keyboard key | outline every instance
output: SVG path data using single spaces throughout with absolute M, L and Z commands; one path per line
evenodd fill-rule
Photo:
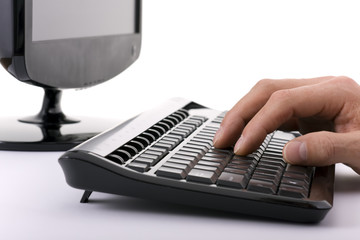
M 119 156 L 125 161 L 129 160 L 132 156 L 131 155 L 131 154 L 124 150 L 120 149 L 116 150 L 113 154 L 113 155 L 117 155 Z
M 246 165 L 240 164 L 242 165 L 238 164 L 230 163 L 227 165 L 227 168 L 241 169 L 245 170 L 249 169 L 251 165 Z M 255 169 L 254 167 L 251 168 Z
M 190 145 L 194 145 L 199 147 L 203 147 L 206 152 L 212 147 L 212 144 L 204 142 L 198 141 L 193 139 L 190 141 L 189 142 Z
M 300 175 L 309 176 L 312 174 L 313 170 L 313 168 L 312 167 L 308 167 L 298 166 L 288 164 L 286 168 L 286 172 L 290 172 L 295 173 Z
M 198 138 L 200 137 L 196 136 L 191 140 L 194 141 L 199 142 L 205 144 L 207 144 L 209 147 L 210 149 L 213 144 L 212 139 L 208 140 L 210 139 Z
M 198 165 L 202 165 L 207 166 L 215 167 L 220 171 L 222 171 L 224 169 L 224 165 L 220 164 L 221 163 L 216 162 L 201 160 L 198 163 Z
M 276 185 L 274 183 L 267 181 L 255 179 L 251 179 L 249 182 L 247 189 L 250 191 L 252 191 L 264 193 L 271 194 L 275 194 L 277 189 Z
M 173 155 L 172 158 L 172 159 L 176 159 L 185 160 L 189 161 L 195 164 L 196 162 L 197 164 L 198 159 L 196 158 L 197 157 L 184 155 L 177 153 Z
M 218 167 L 206 165 L 202 165 L 198 163 L 194 168 L 195 169 L 204 170 L 213 172 L 218 176 L 219 176 L 221 172 Z
M 228 167 L 224 169 L 224 172 L 234 173 L 237 174 L 242 175 L 246 174 L 251 175 L 252 173 L 253 172 L 249 169 L 245 170 L 246 169 L 238 169 L 228 168 Z
M 207 121 L 208 118 L 204 116 L 196 115 L 194 115 L 189 118 L 192 120 L 200 121 L 202 123 L 206 121 Z
M 300 187 L 292 186 L 284 184 L 281 184 L 279 190 L 278 194 L 281 196 L 293 197 L 296 198 L 306 198 L 308 195 L 308 191 L 307 191 Z
M 177 159 L 175 158 L 171 158 L 168 160 L 166 161 L 169 162 L 181 164 L 189 166 L 191 168 L 193 168 L 195 164 L 192 162 L 188 160 Z
M 189 173 L 187 177 L 187 181 L 191 181 L 204 183 L 211 184 L 215 183 L 217 179 L 217 176 L 215 172 L 203 170 L 201 169 L 197 169 L 193 168 Z
M 169 151 L 173 148 L 173 144 L 169 143 L 167 143 L 159 141 L 160 142 L 155 143 L 157 144 L 152 145 L 157 148 L 163 148 L 167 150 L 168 151 Z
M 284 132 L 280 131 L 275 131 L 273 137 L 273 139 L 279 139 L 283 141 L 289 141 L 295 138 L 295 136 L 291 133 Z
M 177 152 L 178 154 L 188 156 L 193 157 L 198 160 L 201 158 L 202 154 L 197 152 L 193 152 L 188 150 L 184 150 L 182 149 Z
M 154 147 L 150 148 L 143 153 L 148 154 L 154 155 L 161 159 L 162 158 L 167 154 L 167 151 L 164 149 Z
M 204 154 L 208 151 L 208 147 L 195 144 L 189 143 L 185 145 L 184 144 L 184 148 L 188 150 L 191 149 L 191 151 L 197 150 L 195 151 L 203 154 Z
M 117 163 L 121 165 L 125 163 L 125 159 L 119 155 L 117 154 L 110 154 L 106 157 L 112 161 Z
M 265 164 L 276 166 L 282 166 L 280 167 L 285 168 L 287 164 L 283 161 L 281 160 L 277 160 L 265 158 L 262 158 L 261 161 L 264 165 Z
M 180 130 L 174 129 L 175 130 L 171 131 L 172 134 L 180 136 L 183 138 L 186 138 L 188 134 L 185 132 Z
M 204 156 L 204 157 L 200 159 L 204 161 L 216 162 L 224 166 L 225 167 L 227 165 L 228 161 L 228 159 L 224 158 L 226 159 L 213 158 Z
M 248 179 L 247 175 L 231 173 L 227 172 L 223 172 L 219 177 L 217 181 L 217 185 L 231 187 L 242 188 L 240 189 L 245 188 L 248 181 Z
M 264 181 L 271 182 L 276 185 L 278 186 L 280 181 L 280 177 L 282 176 L 278 175 L 275 175 L 260 173 L 255 171 L 253 175 L 252 174 L 252 179 L 254 179 Z
M 182 169 L 183 170 L 187 173 L 189 172 L 191 168 L 190 167 L 189 165 L 177 163 L 167 161 L 167 162 L 162 165 L 162 166 L 172 168 Z
M 308 188 L 308 184 L 307 182 L 303 180 L 295 179 L 284 177 L 283 176 L 281 183 L 284 184 L 291 186 L 300 187 L 298 188 L 303 188 L 305 190 L 309 189 Z
M 136 148 L 137 150 L 137 152 L 139 152 L 145 149 L 144 143 L 143 145 L 140 141 L 134 140 L 133 140 L 129 142 L 129 146 L 130 145 Z
M 133 162 L 137 162 L 146 164 L 151 165 L 153 164 L 153 159 L 147 158 L 145 158 L 140 156 L 136 158 L 133 160 Z
M 149 170 L 150 168 L 148 164 L 137 162 L 132 162 L 128 164 L 127 167 L 129 167 L 129 168 L 139 172 L 145 172 Z
M 175 179 L 185 179 L 186 175 L 186 174 L 185 170 L 177 168 L 174 168 L 162 166 L 156 171 L 156 175 L 158 176 L 170 178 Z
M 168 135 L 167 135 L 160 140 L 162 140 L 170 142 L 173 142 L 177 144 L 180 143 L 181 139 L 182 138 L 175 138 Z
M 284 178 L 288 178 L 296 180 L 301 180 L 307 183 L 308 185 L 310 182 L 311 178 L 307 176 L 301 174 L 289 172 L 284 172 L 283 176 Z
M 196 120 L 197 119 L 189 120 L 191 119 L 187 120 L 183 123 L 185 124 L 192 125 L 198 127 L 202 124 L 202 121 Z
M 160 157 L 156 155 L 150 154 L 146 154 L 146 152 L 140 155 L 141 158 L 145 158 L 151 160 L 151 166 L 154 166 L 160 159 Z
M 285 168 L 280 165 L 274 165 L 265 163 L 264 164 L 261 160 L 257 166 L 260 168 L 264 168 L 272 170 L 279 172 L 280 171 L 281 173 L 284 169 Z
M 135 147 L 131 145 L 127 144 L 123 146 L 122 145 L 121 149 L 126 151 L 127 152 L 132 156 L 136 155 L 139 151 L 138 151 L 136 147 Z

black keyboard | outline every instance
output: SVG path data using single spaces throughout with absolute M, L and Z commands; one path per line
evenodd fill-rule
M 322 220 L 331 208 L 333 200 L 334 166 L 317 168 L 290 165 L 283 160 L 282 149 L 287 142 L 296 137 L 299 133 L 276 131 L 268 135 L 260 147 L 254 152 L 246 156 L 235 156 L 232 149 L 217 149 L 212 146 L 212 140 L 225 114 L 183 99 L 173 99 L 161 107 L 139 115 L 95 137 L 67 152 L 59 160 L 69 185 L 73 187 L 85 190 L 81 202 L 87 202 L 92 192 L 96 191 L 152 199 L 234 212 L 251 215 L 301 222 L 317 222 Z

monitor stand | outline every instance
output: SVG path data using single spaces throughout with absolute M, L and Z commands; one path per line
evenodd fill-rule
M 69 118 L 62 112 L 60 104 L 62 94 L 61 90 L 48 88 L 44 88 L 45 92 L 41 111 L 35 116 L 24 118 L 16 118 L 0 119 L 0 150 L 25 151 L 64 151 L 68 150 L 98 134 L 120 123 L 116 120 L 89 118 L 81 118 L 81 120 L 77 120 Z

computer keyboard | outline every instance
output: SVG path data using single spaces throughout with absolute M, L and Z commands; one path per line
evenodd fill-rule
M 235 156 L 232 149 L 217 149 L 212 146 L 212 140 L 221 123 L 225 113 L 205 107 L 193 102 L 182 99 L 172 99 L 161 107 L 141 114 L 109 130 L 66 152 L 59 160 L 69 186 L 85 190 L 81 202 L 87 202 L 92 191 L 96 191 L 197 206 L 258 216 L 300 222 L 317 222 L 323 219 L 332 206 L 333 198 L 334 166 L 317 168 L 313 167 L 295 166 L 286 163 L 282 156 L 282 149 L 287 142 L 296 137 L 299 133 L 276 131 L 268 135 L 260 147 L 254 152 L 246 156 Z

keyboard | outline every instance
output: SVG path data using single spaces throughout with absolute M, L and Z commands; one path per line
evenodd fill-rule
M 115 194 L 188 205 L 267 218 L 298 222 L 320 222 L 332 207 L 333 201 L 334 166 L 322 167 L 306 167 L 287 164 L 282 158 L 282 149 L 287 142 L 299 135 L 299 133 L 278 131 L 268 134 L 261 146 L 251 154 L 244 156 L 234 155 L 232 148 L 224 149 L 213 148 L 212 140 L 226 112 L 214 110 L 184 99 L 177 98 L 170 100 L 161 106 L 130 119 L 64 153 L 59 160 L 67 182 L 72 187 L 85 190 L 80 202 L 84 203 L 88 201 L 93 191 Z

